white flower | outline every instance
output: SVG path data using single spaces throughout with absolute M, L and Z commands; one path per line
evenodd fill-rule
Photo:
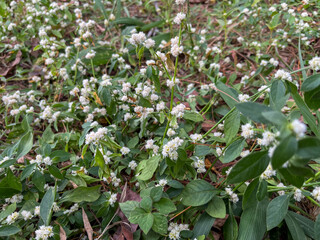
M 238 99 L 239 97 L 240 102 L 247 102 L 249 100 L 250 96 L 246 94 L 239 94 Z
M 280 183 L 276 186 L 279 187 L 283 188 L 286 186 L 282 183 Z M 281 190 L 282 191 L 278 191 L 279 196 L 280 195 L 284 195 L 285 193 L 285 191 Z
M 258 144 L 259 144 L 263 146 L 269 146 L 275 139 L 275 134 L 273 134 L 273 133 L 269 131 L 266 131 L 262 134 L 263 138 L 262 139 L 258 139 Z
M 142 44 L 146 39 L 146 35 L 142 32 L 138 32 L 140 33 L 136 33 L 132 34 L 130 39 L 128 40 L 131 44 L 136 46 L 137 45 Z
M 6 218 L 6 223 L 10 225 L 16 221 L 19 216 L 19 213 L 17 212 L 15 212 L 13 213 Z
M 172 108 L 171 114 L 177 117 L 178 118 L 184 117 L 183 116 L 184 112 L 185 108 L 186 108 L 184 104 L 180 103 L 180 104 Z
M 191 134 L 190 137 L 193 143 L 198 142 L 202 140 L 202 135 L 200 134 Z
M 115 205 L 114 204 L 117 200 L 117 195 L 115 192 L 113 195 L 112 193 L 108 201 L 111 206 Z
M 85 57 L 86 59 L 90 59 L 94 58 L 94 57 L 96 53 L 94 50 L 90 50 L 86 55 Z
M 175 3 L 178 5 L 183 5 L 185 2 L 185 0 L 175 0 Z
M 309 62 L 311 68 L 315 71 L 316 71 L 320 70 L 320 57 L 316 57 L 312 58 Z
M 47 157 L 43 159 L 43 163 L 46 165 L 52 165 L 52 160 L 49 158 L 51 157 Z
M 180 13 L 179 12 L 175 18 L 174 18 L 173 22 L 177 24 L 181 24 L 181 21 L 185 19 L 186 16 L 187 15 L 181 12 Z
M 280 61 L 278 61 L 273 58 L 272 58 L 269 60 L 270 64 L 271 64 L 276 67 L 277 65 L 278 67 L 279 62 Z
M 225 188 L 225 190 L 228 196 L 229 194 L 230 198 L 230 201 L 234 202 L 232 203 L 236 203 L 240 200 L 239 199 L 236 193 L 233 192 L 231 188 Z
M 298 202 L 299 202 L 304 198 L 306 197 L 303 195 L 301 190 L 300 189 L 296 189 L 294 193 L 294 199 Z
M 129 162 L 128 167 L 132 169 L 133 170 L 135 170 L 136 166 L 137 168 L 137 163 L 133 160 Z
M 261 178 L 266 179 L 266 180 L 271 178 L 271 177 L 276 175 L 276 171 L 271 168 L 273 167 L 269 164 L 266 170 L 262 173 Z
M 159 181 L 159 186 L 163 186 L 162 187 L 166 185 L 167 184 L 167 180 L 166 179 L 162 179 L 160 180 Z
M 149 38 L 150 39 L 148 39 L 144 42 L 144 46 L 149 49 L 150 48 L 154 47 L 155 43 L 155 41 L 154 40 Z
M 40 206 L 36 206 L 34 210 L 34 214 L 37 216 L 40 216 Z
M 244 150 L 246 151 L 242 151 L 240 154 L 241 157 L 243 158 L 249 155 L 250 153 L 250 151 L 248 150 Z
M 42 225 L 39 229 L 35 231 L 36 236 L 36 240 L 46 240 L 54 235 L 52 226 L 48 226 Z
M 21 214 L 25 221 L 31 219 L 33 216 L 31 212 L 29 211 L 23 210 L 21 213 Z
M 241 136 L 245 138 L 246 139 L 252 138 L 254 135 L 253 126 L 249 123 L 246 124 L 241 126 L 241 130 L 242 130 Z
M 177 149 L 182 145 L 183 141 L 183 140 L 178 137 L 175 138 L 167 143 L 167 144 L 163 146 L 162 154 L 164 157 L 168 157 L 173 160 L 177 160 L 178 158 L 178 156 Z
M 205 164 L 204 160 L 201 160 L 199 159 L 195 162 L 193 162 L 193 166 L 196 168 L 198 173 L 202 173 L 206 172 L 205 165 Z
M 292 77 L 291 77 L 290 73 L 284 70 L 281 69 L 279 70 L 275 73 L 275 78 L 278 78 L 284 80 L 292 81 Z
M 124 155 L 128 154 L 130 151 L 131 150 L 127 147 L 122 147 L 120 150 L 120 152 Z
M 296 119 L 291 123 L 292 131 L 293 129 L 294 133 L 299 137 L 303 137 L 304 136 L 306 131 L 307 131 L 307 127 L 306 124 L 303 123 Z
M 312 194 L 312 195 L 316 200 L 320 202 L 320 187 L 318 187 L 314 188 L 314 189 L 311 194 Z

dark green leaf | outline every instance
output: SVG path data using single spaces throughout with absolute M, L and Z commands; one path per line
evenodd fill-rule
M 46 224 L 44 225 L 49 225 L 50 221 L 51 210 L 54 202 L 54 193 L 52 188 L 50 188 L 45 194 L 41 202 L 40 207 L 40 216 L 43 221 Z
M 147 212 L 151 212 L 152 208 L 152 201 L 151 197 L 143 197 L 140 203 L 140 207 L 144 209 Z
M 238 110 L 234 110 L 230 115 L 226 117 L 224 125 L 224 128 L 225 138 L 228 145 L 236 135 L 238 133 L 240 125 L 240 115 Z
M 265 105 L 254 102 L 245 102 L 243 103 L 237 104 L 236 107 L 243 115 L 254 121 L 258 123 L 269 123 L 269 121 L 261 114 L 264 112 L 268 112 L 273 110 Z
M 39 170 L 35 170 L 35 172 L 32 177 L 32 181 L 35 186 L 42 192 L 44 192 L 45 179 L 43 175 Z
M 16 156 L 16 159 L 18 159 L 22 157 L 28 153 L 32 148 L 33 146 L 33 134 L 32 132 L 28 132 L 22 137 L 19 143 Z
M 186 112 L 185 114 L 184 112 L 183 118 L 187 120 L 189 120 L 195 122 L 200 122 L 204 120 L 201 114 L 194 112 Z
M 273 199 L 269 204 L 267 210 L 267 229 L 268 231 L 279 225 L 282 221 L 286 215 L 288 211 L 289 201 L 289 195 L 282 195 Z
M 12 225 L 7 225 L 5 226 L 1 226 L 0 229 L 0 237 L 6 237 L 16 234 L 22 230 L 16 226 Z
M 291 135 L 290 134 L 287 138 L 283 139 L 280 143 L 276 148 L 272 156 L 271 161 L 273 169 L 277 169 L 279 168 L 293 156 L 297 150 L 298 145 L 297 141 L 295 137 Z
M 64 179 L 64 178 L 59 169 L 60 168 L 55 167 L 57 166 L 52 165 L 48 167 L 48 169 L 50 173 L 50 174 L 59 179 Z
M 216 194 L 217 190 L 209 183 L 203 180 L 194 180 L 187 184 L 182 193 L 182 203 L 187 206 L 200 206 L 205 204 L 209 202 L 213 197 Z
M 208 213 L 203 213 L 195 224 L 193 230 L 193 234 L 194 232 L 193 238 L 195 238 L 199 236 L 205 235 L 206 237 L 210 232 L 210 231 L 213 226 L 215 219 L 207 214 Z
M 304 95 L 304 99 L 307 105 L 310 109 L 317 110 L 320 106 L 320 85 L 319 87 L 311 91 L 305 93 Z
M 263 179 L 262 178 L 259 182 L 259 183 L 256 195 L 257 200 L 260 201 L 264 199 L 267 195 L 267 189 L 268 191 L 267 186 L 268 185 L 267 182 Z
M 154 206 L 160 213 L 164 214 L 168 214 L 176 210 L 176 206 L 174 204 L 170 199 L 166 198 L 161 198 L 158 202 L 154 203 Z
M 217 90 L 221 96 L 230 108 L 232 108 L 236 105 L 235 104 L 239 103 L 239 101 L 237 93 L 235 90 L 227 86 L 221 82 L 217 82 L 216 84 Z
M 270 91 L 270 105 L 273 109 L 277 110 L 281 110 L 285 104 L 288 98 L 288 95 L 286 95 L 286 89 L 284 84 L 281 80 L 277 80 L 272 83 Z
M 243 149 L 245 145 L 245 140 L 243 139 L 239 139 L 237 140 L 228 146 L 225 152 L 223 159 L 220 161 L 223 163 L 228 163 L 232 161 L 239 156 Z
M 64 202 L 68 201 L 73 202 L 84 202 L 82 201 L 89 202 L 93 202 L 97 200 L 99 198 L 100 194 L 100 185 L 96 185 L 98 186 L 90 187 L 79 187 L 77 188 L 66 192 L 60 202 Z
M 320 74 L 317 74 L 310 76 L 304 80 L 301 86 L 301 91 L 306 92 L 312 91 L 313 90 L 319 87 L 320 85 Z
M 290 213 L 290 210 L 285 217 L 285 221 L 291 234 L 293 240 L 305 240 L 307 239 L 302 228 L 301 228 L 299 224 L 296 220 Z
M 320 141 L 318 138 L 312 137 L 307 137 L 298 141 L 298 147 L 297 154 L 299 157 L 308 159 L 319 158 L 320 156 Z
M 154 222 L 152 228 L 152 230 L 162 235 L 163 235 L 167 234 L 168 228 L 168 222 L 167 218 L 163 215 L 159 213 L 152 213 L 154 218 Z
M 144 160 L 140 162 L 137 168 L 137 172 L 141 172 L 139 176 L 137 178 L 140 180 L 145 181 L 150 179 L 153 175 L 158 166 L 160 159 L 160 155 L 156 155 L 158 156 L 151 157 L 150 159 Z
M 220 197 L 216 196 L 214 196 L 212 200 L 209 203 L 206 209 L 206 211 L 211 217 L 218 218 L 225 218 L 226 214 L 226 207 L 224 202 Z
M 34 169 L 36 165 L 35 163 L 33 164 L 31 164 L 27 166 L 26 167 L 22 172 L 21 176 L 20 177 L 21 181 L 22 181 L 26 178 L 30 176 Z
M 125 215 L 128 219 L 130 215 L 130 214 L 135 208 L 139 206 L 139 202 L 135 201 L 125 201 L 127 202 L 119 203 L 119 205 L 121 210 Z
M 266 151 L 261 151 L 259 152 L 254 152 L 243 158 L 233 167 L 229 175 L 228 176 L 227 181 L 230 183 L 236 183 L 249 180 L 254 178 L 258 176 L 262 173 L 264 172 L 268 165 L 270 160 Z

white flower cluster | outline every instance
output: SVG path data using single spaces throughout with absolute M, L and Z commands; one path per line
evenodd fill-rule
M 306 197 L 302 194 L 302 193 L 301 189 L 296 189 L 294 193 L 294 199 L 298 202 L 299 202 Z
M 110 197 L 108 201 L 111 206 L 115 205 L 113 204 L 116 203 L 117 199 L 117 194 L 116 193 L 112 194 L 109 192 L 110 193 Z
M 42 225 L 39 229 L 35 231 L 36 237 L 35 239 L 38 240 L 46 240 L 54 235 L 52 226 L 48 226 Z
M 202 173 L 206 172 L 205 164 L 204 160 L 197 159 L 197 161 L 195 162 L 193 162 L 193 166 L 196 168 L 198 173 Z
M 271 178 L 271 177 L 276 175 L 276 171 L 271 168 L 273 167 L 269 164 L 266 170 L 262 173 L 261 177 L 262 179 L 266 179 L 266 180 Z
M 182 145 L 183 141 L 183 140 L 178 137 L 175 138 L 167 143 L 167 144 L 163 146 L 162 154 L 164 157 L 168 157 L 173 160 L 177 160 L 178 158 L 178 156 L 177 149 Z
M 132 32 L 132 34 L 128 41 L 133 45 L 136 46 L 140 44 L 143 44 L 147 49 L 154 47 L 155 43 L 156 42 L 152 39 L 147 39 L 145 34 L 142 32 L 136 33 L 136 32 L 135 28 Z
M 36 163 L 37 165 L 41 165 L 42 163 L 46 165 L 50 165 L 48 166 L 52 165 L 52 159 L 51 161 L 50 157 L 45 157 L 44 159 L 41 155 L 37 155 L 35 159 L 30 160 L 30 164 Z
M 11 197 L 12 198 L 7 198 L 5 199 L 6 203 L 18 203 L 22 202 L 23 198 L 23 195 L 21 194 L 17 194 Z
M 167 185 L 168 181 L 166 179 L 162 179 L 158 181 L 160 182 L 154 186 L 159 187 L 157 186 L 165 187 L 163 186 Z
M 115 173 L 113 172 L 112 171 L 110 175 L 113 186 L 118 187 L 121 181 L 119 178 L 117 178 Z
M 18 218 L 19 217 L 19 213 L 17 212 L 15 212 L 11 214 L 6 218 L 6 223 L 9 225 L 13 224 Z
M 292 81 L 292 77 L 291 77 L 290 73 L 284 70 L 281 69 L 279 70 L 275 73 L 275 78 L 277 78 L 283 80 L 287 80 L 291 82 Z
M 130 151 L 131 150 L 127 147 L 122 147 L 120 150 L 120 151 L 122 154 L 123 155 L 127 155 Z
M 171 41 L 171 49 L 170 51 L 173 56 L 176 57 L 181 53 L 182 53 L 184 48 L 182 47 L 184 46 L 180 46 L 179 41 L 179 37 L 174 37 L 176 38 L 172 38 Z
M 6 106 L 9 106 L 22 101 L 20 94 L 20 91 L 16 91 L 15 93 L 11 95 L 7 94 L 3 96 L 2 95 L 2 100 Z
M 78 203 L 76 203 L 72 206 L 71 207 L 71 208 L 64 211 L 63 214 L 70 214 L 77 211 L 79 208 L 79 207 Z
M 173 20 L 174 23 L 179 25 L 180 23 L 181 25 L 182 20 L 184 20 L 186 16 L 186 14 L 181 12 L 180 13 L 179 12 Z
M 169 239 L 174 240 L 179 240 L 180 238 L 180 232 L 185 230 L 189 230 L 189 225 L 187 224 L 179 224 L 171 222 L 168 228 L 169 234 Z
M 204 139 L 202 139 L 202 135 L 200 134 L 191 134 L 190 137 L 193 143 L 201 141 L 202 142 L 204 142 Z
M 262 135 L 263 138 L 261 140 L 259 137 L 258 142 L 258 144 L 264 146 L 269 146 L 271 143 L 275 141 L 275 136 L 277 136 L 273 133 L 269 131 L 265 131 Z
M 319 202 L 320 202 L 320 187 L 318 187 L 314 188 L 314 189 L 311 194 L 312 194 L 313 197 Z
M 33 216 L 31 212 L 29 211 L 24 210 L 20 212 L 22 213 L 21 214 L 24 220 L 26 221 L 32 218 Z
M 246 139 L 252 138 L 254 135 L 254 133 L 253 126 L 249 123 L 246 124 L 241 126 L 241 130 L 242 130 L 241 136 L 245 138 Z
M 291 123 L 291 127 L 293 131 L 298 137 L 302 137 L 304 136 L 306 131 L 307 131 L 307 127 L 306 124 L 305 124 L 301 122 L 297 119 L 296 119 Z
M 175 3 L 178 5 L 183 5 L 185 2 L 185 0 L 175 0 Z
M 92 143 L 97 144 L 99 140 L 100 140 L 107 134 L 108 130 L 107 128 L 103 127 L 104 128 L 100 128 L 95 132 L 91 131 L 90 133 L 86 135 L 86 144 L 88 144 Z
M 309 62 L 310 67 L 315 71 L 316 71 L 320 70 L 320 57 L 316 57 L 312 58 Z
M 180 103 L 180 104 L 172 108 L 171 114 L 177 117 L 178 118 L 179 118 L 183 117 L 185 108 L 186 108 L 184 104 Z
M 239 96 L 238 97 L 240 102 L 247 102 L 249 100 L 250 96 L 246 94 L 239 94 Z
M 137 163 L 133 160 L 129 162 L 128 167 L 133 170 L 135 170 L 136 166 L 137 168 Z
M 230 201 L 234 202 L 232 203 L 236 203 L 240 200 L 239 199 L 237 194 L 233 192 L 231 188 L 227 187 L 226 189 L 225 187 L 225 190 L 228 196 L 229 194 L 230 198 Z
M 180 80 L 176 78 L 171 80 L 169 78 L 166 83 L 166 84 L 169 88 L 173 88 L 175 85 L 180 83 Z
M 151 140 L 147 140 L 146 143 L 145 148 L 148 149 L 152 149 L 154 154 L 157 154 L 159 149 L 159 146 L 155 145 L 154 144 L 154 140 L 150 139 Z

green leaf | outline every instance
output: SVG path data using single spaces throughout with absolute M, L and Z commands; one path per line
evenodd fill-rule
M 127 144 L 127 147 L 131 149 L 135 147 L 139 142 L 139 137 L 137 136 L 133 137 L 135 138 L 131 138 Z
M 260 201 L 264 199 L 267 195 L 267 189 L 268 191 L 267 186 L 268 186 L 267 182 L 263 179 L 259 179 L 259 183 L 256 195 L 257 200 Z
M 310 76 L 304 80 L 301 86 L 301 91 L 306 92 L 312 91 L 313 90 L 319 87 L 320 85 L 320 74 L 317 74 Z
M 163 215 L 159 213 L 152 213 L 154 218 L 154 224 L 153 222 L 152 230 L 159 234 L 163 235 L 167 234 L 168 228 L 168 222 L 167 218 Z
M 21 229 L 13 225 L 7 225 L 5 226 L 1 226 L 0 229 L 0 237 L 6 237 L 16 234 L 21 231 Z
M 209 203 L 206 209 L 206 211 L 211 217 L 218 218 L 225 218 L 226 214 L 226 208 L 225 204 L 223 200 L 217 196 L 214 196 L 212 200 Z
M 52 32 L 56 37 L 61 38 L 62 38 L 62 36 L 60 32 L 56 30 L 52 30 Z
M 258 123 L 269 123 L 269 121 L 261 114 L 264 112 L 272 111 L 273 110 L 265 105 L 254 102 L 245 102 L 243 103 L 237 104 L 236 107 L 243 115 L 254 121 Z
M 146 25 L 143 22 L 135 18 L 121 18 L 117 19 L 113 22 L 116 24 L 123 24 L 129 26 L 141 26 Z
M 291 234 L 293 240 L 305 240 L 307 239 L 302 228 L 301 228 L 299 224 L 295 219 L 290 213 L 290 210 L 285 217 L 285 221 Z
M 287 89 L 291 94 L 291 95 L 295 101 L 296 105 L 299 107 L 300 111 L 304 118 L 304 119 L 308 124 L 313 133 L 318 137 L 320 137 L 320 133 L 317 126 L 315 118 L 310 111 L 306 104 L 298 93 L 297 88 L 293 83 L 286 81 Z
M 263 200 L 254 202 L 244 210 L 242 214 L 240 219 L 239 232 L 238 240 L 256 240 L 263 239 L 263 237 L 266 231 L 266 211 L 268 203 L 268 201 L 266 198 Z
M 288 98 L 288 94 L 286 94 L 286 89 L 284 84 L 281 80 L 277 80 L 272 83 L 270 91 L 270 105 L 273 109 L 281 111 L 280 110 L 282 109 L 286 102 Z
M 269 163 L 269 159 L 268 155 L 266 151 L 261 151 L 259 152 L 254 152 L 243 158 L 233 167 L 227 179 L 228 183 L 236 183 L 249 180 L 254 178 L 260 175 L 267 167 Z
M 234 110 L 225 120 L 224 126 L 224 130 L 226 142 L 228 145 L 236 135 L 238 133 L 240 125 L 240 114 L 238 110 Z
M 53 143 L 54 141 L 54 134 L 52 130 L 51 129 L 51 125 L 48 125 L 48 126 L 44 132 L 43 132 L 41 140 L 46 143 Z
M 150 195 L 150 196 L 154 202 L 158 202 L 161 198 L 163 194 L 163 189 L 160 185 L 159 187 L 155 187 L 151 188 Z
M 304 98 L 305 102 L 310 109 L 317 110 L 320 106 L 320 101 L 319 103 L 320 97 L 320 85 L 319 87 L 311 91 L 307 92 L 304 94 Z
M 50 174 L 59 179 L 64 179 L 64 177 L 61 173 L 59 169 L 60 168 L 58 168 L 54 165 L 52 165 L 48 167 L 48 169 L 50 173 Z
M 35 170 L 35 172 L 32 177 L 32 181 L 35 186 L 42 192 L 44 192 L 45 179 L 43 175 L 39 170 Z
M 174 204 L 170 199 L 166 198 L 161 198 L 158 202 L 154 203 L 154 206 L 160 213 L 164 214 L 168 214 L 176 210 L 176 206 Z
M 193 230 L 193 234 L 194 232 L 193 238 L 195 238 L 199 236 L 205 235 L 206 237 L 210 232 L 210 231 L 213 226 L 215 219 L 207 214 L 208 213 L 203 213 L 195 224 Z
M 146 234 L 149 232 L 153 225 L 154 219 L 154 217 L 152 213 L 148 213 L 144 210 L 141 208 L 135 208 L 131 213 L 129 219 L 128 219 L 131 223 L 138 224 L 144 233 Z
M 289 168 L 279 168 L 278 170 L 282 177 L 287 181 L 298 188 L 301 188 L 304 182 L 304 177 L 302 176 L 298 176 L 292 173 L 287 169 Z
M 286 215 L 288 211 L 289 201 L 289 195 L 282 195 L 273 199 L 269 204 L 267 210 L 267 229 L 268 231 L 279 225 L 282 221 Z
M 152 208 L 152 201 L 151 197 L 146 196 L 148 197 L 143 197 L 140 203 L 140 207 L 144 209 L 147 212 L 151 212 Z
M 280 143 L 276 148 L 272 156 L 271 161 L 273 169 L 277 169 L 279 168 L 293 156 L 297 150 L 298 145 L 297 141 L 295 137 L 291 135 L 290 134 L 287 138 L 283 139 Z
M 185 114 L 184 112 L 183 118 L 187 120 L 189 120 L 195 122 L 202 122 L 204 120 L 201 114 L 194 112 L 186 112 Z
M 93 8 L 98 9 L 103 13 L 104 18 L 106 19 L 108 18 L 107 15 L 105 8 L 105 7 L 102 2 L 101 0 L 97 0 L 93 1 L 95 2 L 95 7 Z
M 238 225 L 236 220 L 234 216 L 232 210 L 230 202 L 229 205 L 229 216 L 226 221 L 223 227 L 223 236 L 225 240 L 236 240 L 238 235 Z
M 314 236 L 315 240 L 320 240 L 320 215 L 318 215 L 315 222 L 314 227 Z
M 98 166 L 103 170 L 104 170 L 105 164 L 104 158 L 102 154 L 99 150 L 97 147 L 95 156 L 94 161 L 95 159 L 94 164 L 94 166 Z
M 273 123 L 281 127 L 286 124 L 288 122 L 285 116 L 279 111 L 270 111 L 266 112 L 262 112 L 262 116 L 269 122 Z
M 16 203 L 12 203 L 14 204 L 9 205 L 4 209 L 6 210 L 2 210 L 0 213 L 0 222 L 15 211 L 16 209 Z
M 228 146 L 225 152 L 223 159 L 220 161 L 223 163 L 228 163 L 232 161 L 239 156 L 243 149 L 245 145 L 245 140 L 243 139 L 239 139 L 237 140 Z
M 131 213 L 135 208 L 139 207 L 139 202 L 135 201 L 125 201 L 127 202 L 119 203 L 119 205 L 121 210 L 125 215 L 128 219 Z
M 93 202 L 97 200 L 99 198 L 100 194 L 100 185 L 96 185 L 98 186 L 90 187 L 79 187 L 77 188 L 66 192 L 60 202 L 64 202 L 68 201 L 73 202 L 84 202 L 82 201 L 89 202 Z
M 40 216 L 43 221 L 46 224 L 44 225 L 49 225 L 50 223 L 51 210 L 54 202 L 54 192 L 52 188 L 50 188 L 45 194 L 41 202 L 40 207 Z
M 300 226 L 303 230 L 305 234 L 313 239 L 315 239 L 315 236 L 319 236 L 315 234 L 315 225 L 316 223 L 308 218 L 305 217 L 295 212 L 291 211 L 289 211 L 288 214 L 289 214 L 298 222 Z
M 235 90 L 227 86 L 221 82 L 217 82 L 216 84 L 217 90 L 221 96 L 230 108 L 232 108 L 236 105 L 235 104 L 239 103 L 239 101 L 237 93 Z
M 160 156 L 158 155 L 145 160 L 141 161 L 138 166 L 137 168 L 137 172 L 141 172 L 139 176 L 137 178 L 140 180 L 144 181 L 148 180 L 152 177 L 158 166 L 160 160 Z
M 18 159 L 24 156 L 25 155 L 32 149 L 33 145 L 33 133 L 31 132 L 27 132 L 21 139 L 19 142 L 18 148 L 17 150 L 16 159 Z
M 211 184 L 206 181 L 198 179 L 199 180 L 194 180 L 192 181 L 188 184 L 186 186 L 182 192 L 182 203 L 187 206 L 200 206 L 205 204 L 209 202 L 213 197 L 216 193 L 217 191 Z
M 16 194 L 21 192 L 22 190 L 22 185 L 18 178 L 10 171 L 12 170 L 8 170 L 7 172 L 7 176 L 0 182 L 0 199 L 3 199 L 11 197 Z

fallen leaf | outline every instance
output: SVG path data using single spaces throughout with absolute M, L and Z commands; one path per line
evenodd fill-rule
M 89 240 L 93 240 L 93 230 L 90 223 L 86 213 L 82 207 L 82 214 L 84 226 L 88 236 Z
M 6 76 L 11 69 L 21 61 L 22 54 L 23 53 L 19 50 L 14 61 L 10 62 L 5 69 L 1 69 L 0 71 L 0 75 L 5 76 Z

